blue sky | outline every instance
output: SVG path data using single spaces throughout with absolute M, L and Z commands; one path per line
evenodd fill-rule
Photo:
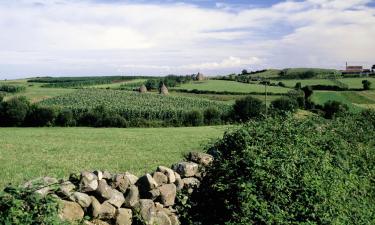
M 202 0 L 179 1 L 111 0 L 0 0 L 0 79 L 9 79 L 34 76 L 43 76 L 122 75 L 146 75 L 191 74 L 199 71 L 209 75 L 226 74 L 240 71 L 244 68 L 251 70 L 267 68 L 310 67 L 343 68 L 346 62 L 367 67 L 375 63 L 374 53 L 375 49 L 375 0 L 269 0 L 247 0 L 222 1 Z

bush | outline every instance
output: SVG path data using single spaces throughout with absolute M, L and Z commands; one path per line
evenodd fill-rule
M 335 116 L 344 114 L 344 113 L 348 112 L 349 106 L 341 102 L 337 101 L 329 101 L 324 104 L 323 109 L 325 118 L 330 119 L 331 119 Z
M 304 107 L 305 109 L 305 99 L 304 92 L 301 90 L 292 90 L 287 93 L 287 97 L 291 98 L 296 100 L 298 104 L 298 107 L 303 109 Z
M 282 82 L 278 82 L 278 84 L 277 85 L 281 87 L 286 87 L 286 85 Z
M 236 101 L 233 107 L 235 119 L 241 121 L 247 121 L 251 119 L 260 117 L 262 113 L 265 106 L 264 105 L 261 100 L 255 98 L 250 96 L 240 99 L 236 100 Z
M 298 90 L 302 88 L 302 86 L 301 82 L 298 82 L 296 83 L 294 88 Z
M 0 101 L 1 103 L 4 99 L 6 95 L 6 93 L 5 92 L 1 92 L 0 90 Z
M 208 107 L 204 112 L 204 122 L 206 125 L 210 125 L 219 124 L 221 123 L 221 114 L 219 110 L 217 108 L 213 107 Z
M 271 109 L 275 111 L 275 113 L 280 114 L 285 114 L 288 112 L 294 112 L 296 111 L 298 107 L 298 103 L 295 99 L 288 97 L 282 97 L 271 102 Z
M 74 118 L 73 112 L 69 109 L 62 109 L 64 110 L 60 111 L 56 118 L 55 123 L 57 126 L 61 126 L 65 127 L 70 126 L 75 126 L 76 124 L 76 122 Z
M 121 116 L 117 114 L 111 114 L 107 115 L 102 119 L 101 126 L 104 127 L 127 127 L 128 125 L 126 120 Z
M 209 147 L 209 152 L 215 155 L 215 161 L 209 170 L 198 191 L 192 194 L 190 202 L 184 204 L 189 206 L 181 210 L 189 212 L 184 215 L 188 218 L 182 218 L 184 222 L 192 219 L 192 224 L 203 224 L 207 225 L 220 224 L 373 224 L 375 220 L 375 195 L 374 182 L 375 154 L 373 154 L 373 140 L 375 128 L 365 117 L 359 116 L 360 118 L 346 117 L 330 121 L 314 118 L 303 120 L 297 120 L 293 117 L 270 119 L 258 122 L 253 121 L 235 131 L 226 133 L 223 138 Z
M 201 111 L 197 110 L 193 110 L 189 112 L 186 112 L 184 115 L 184 124 L 187 126 L 199 126 L 203 124 L 204 120 L 203 113 Z
M 371 86 L 371 82 L 367 80 L 363 80 L 362 82 L 363 86 L 363 90 L 370 90 Z
M 28 100 L 24 97 L 16 97 L 0 103 L 0 111 L 1 109 L 0 116 L 0 125 L 3 126 L 20 126 L 24 121 L 28 112 L 29 108 L 29 104 Z
M 15 93 L 24 91 L 26 88 L 24 86 L 14 85 L 4 84 L 0 84 L 0 91 L 4 92 Z
M 47 126 L 52 126 L 57 115 L 56 110 L 52 108 L 46 107 L 41 107 L 37 105 L 32 105 L 29 110 L 26 119 L 26 125 L 31 126 L 40 126 L 38 127 Z

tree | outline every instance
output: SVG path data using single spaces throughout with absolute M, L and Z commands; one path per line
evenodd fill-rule
M 288 97 L 281 97 L 271 102 L 271 109 L 272 109 L 278 114 L 285 114 L 288 112 L 294 112 L 296 111 L 298 107 L 298 103 L 296 99 Z
M 261 100 L 255 98 L 250 96 L 240 99 L 236 100 L 236 101 L 233 107 L 235 119 L 239 120 L 244 122 L 250 120 L 250 119 L 260 117 L 263 111 L 264 105 Z
M 373 64 L 371 70 L 372 68 L 372 72 L 374 72 L 375 68 L 375 64 L 374 66 Z
M 2 102 L 0 107 L 2 112 L 1 115 L 0 121 L 2 126 L 17 126 L 21 125 L 24 121 L 29 109 L 29 104 L 28 100 L 24 97 L 16 97 L 6 101 Z
M 245 69 L 243 69 L 241 73 L 243 75 L 249 74 L 247 73 L 249 72 Z
M 330 119 L 334 118 L 337 115 L 343 114 L 349 110 L 349 106 L 341 102 L 337 101 L 329 101 L 325 103 L 323 107 L 323 111 L 325 112 L 325 118 Z
M 295 85 L 295 89 L 297 89 L 297 90 L 301 89 L 302 85 L 301 82 L 297 82 Z
M 371 86 L 371 82 L 367 80 L 363 80 L 362 82 L 363 86 L 363 90 L 370 90 Z

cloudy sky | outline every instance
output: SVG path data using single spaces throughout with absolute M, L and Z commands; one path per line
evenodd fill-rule
M 342 68 L 347 60 L 350 64 L 367 66 L 375 64 L 375 0 L 238 0 L 188 0 L 184 1 L 166 0 L 41 0 L 0 0 L 0 79 L 48 75 L 54 76 L 103 75 L 146 75 L 191 74 L 199 71 L 211 75 L 238 72 L 244 68 L 251 70 L 266 68 L 307 67 L 317 67 Z

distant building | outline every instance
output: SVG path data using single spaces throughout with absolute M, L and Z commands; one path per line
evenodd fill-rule
M 363 66 L 348 66 L 348 63 L 346 63 L 346 69 L 341 71 L 345 76 L 345 74 L 352 75 L 368 75 L 371 71 L 368 69 L 364 69 Z
M 205 80 L 204 79 L 204 78 L 203 74 L 199 72 L 196 76 L 196 80 L 199 81 Z

